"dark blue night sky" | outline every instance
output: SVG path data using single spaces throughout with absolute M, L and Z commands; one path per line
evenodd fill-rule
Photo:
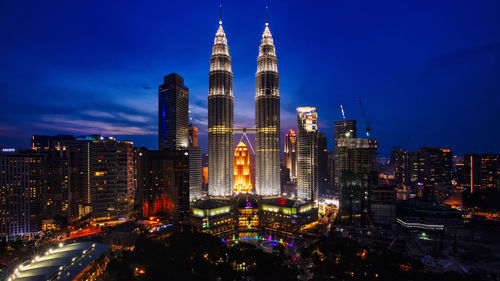
M 410 134 L 409 149 L 425 145 L 451 148 L 456 155 L 468 152 L 499 152 L 500 90 L 500 1 L 326 1 L 271 1 L 269 5 L 270 27 L 276 44 L 280 77 L 282 131 L 296 127 L 296 106 L 317 106 L 322 131 L 333 137 L 333 122 L 341 118 L 339 103 L 343 102 L 347 117 L 358 120 L 358 135 L 362 135 L 365 127 L 357 97 L 361 98 L 373 128 L 372 136 L 380 140 L 380 155 L 388 156 L 393 145 L 403 145 Z M 209 62 L 213 40 L 218 25 L 219 1 L 87 1 L 14 1 L 0 1 L 0 146 L 29 146 L 31 135 L 65 133 L 77 135 L 100 132 L 152 148 L 157 147 L 157 88 L 166 74 L 176 72 L 183 76 L 190 91 L 190 103 L 194 121 L 200 128 L 200 143 L 206 148 L 207 101 Z M 228 37 L 234 76 L 235 126 L 253 126 L 256 61 L 261 35 L 264 29 L 266 1 L 223 1 L 223 26 Z

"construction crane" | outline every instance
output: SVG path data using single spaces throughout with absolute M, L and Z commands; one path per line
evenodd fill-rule
M 365 111 L 360 98 L 358 98 L 358 101 L 360 105 L 364 119 L 364 120 L 366 124 L 366 135 L 368 139 L 370 136 L 370 132 L 372 131 L 371 127 L 371 123 L 369 122 Z
M 351 132 L 347 132 L 346 129 L 347 125 L 346 118 L 343 107 L 342 103 L 340 103 L 340 107 L 344 123 L 343 121 L 343 125 L 345 134 L 346 139 L 347 138 L 351 137 Z M 344 137 L 343 135 L 342 137 Z
M 343 119 L 345 122 L 346 119 L 343 108 L 343 106 L 340 102 L 340 107 Z

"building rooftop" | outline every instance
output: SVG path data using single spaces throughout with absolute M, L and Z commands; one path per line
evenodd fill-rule
M 304 202 L 296 200 L 289 199 L 283 198 L 279 197 L 281 198 L 276 198 L 264 199 L 262 200 L 262 204 L 264 204 L 276 206 L 288 207 L 289 208 L 293 207 L 297 207 L 304 204 Z
M 204 210 L 217 208 L 226 206 L 230 206 L 234 204 L 233 201 L 228 200 L 224 199 L 215 199 L 211 198 L 211 199 L 200 200 L 194 203 L 193 206 L 195 208 Z
M 19 265 L 7 280 L 9 281 L 18 280 L 26 281 L 51 280 L 72 280 L 83 270 L 95 260 L 102 256 L 109 248 L 107 245 L 93 242 L 80 242 L 65 245 L 61 244 L 57 247 L 50 249 L 44 254 L 36 257 Z

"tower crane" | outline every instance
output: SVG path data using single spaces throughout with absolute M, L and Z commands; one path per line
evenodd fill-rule
M 340 102 L 340 107 L 343 119 L 345 122 L 346 119 L 343 108 L 343 106 Z
M 343 125 L 345 134 L 346 135 L 341 137 L 344 137 L 349 138 L 351 136 L 351 132 L 346 132 L 346 127 L 347 125 L 346 118 L 342 103 L 340 103 L 340 107 L 344 123 L 343 121 Z
M 371 127 L 371 123 L 369 122 L 365 111 L 360 98 L 358 98 L 358 101 L 360 105 L 364 119 L 366 126 L 366 135 L 368 139 L 370 136 L 370 132 L 372 131 Z

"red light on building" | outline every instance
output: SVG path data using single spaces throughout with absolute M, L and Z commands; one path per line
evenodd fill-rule
M 279 197 L 278 202 L 281 206 L 284 206 L 286 203 L 286 199 L 282 198 L 280 198 Z
M 400 269 L 403 271 L 410 271 L 412 269 L 412 265 L 409 263 L 403 263 L 405 264 L 400 264 Z

